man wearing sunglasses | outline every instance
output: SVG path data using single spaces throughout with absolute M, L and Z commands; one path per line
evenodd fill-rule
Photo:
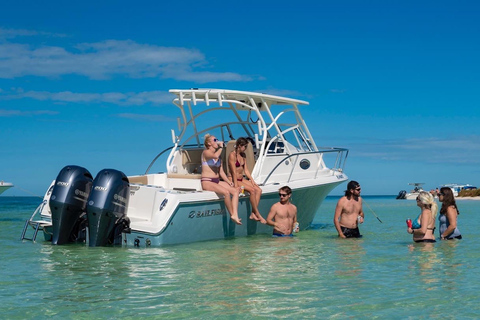
M 361 236 L 357 225 L 364 222 L 364 213 L 362 207 L 362 199 L 360 196 L 361 188 L 359 183 L 353 180 L 348 183 L 345 195 L 338 202 L 335 210 L 334 219 L 334 224 L 338 233 L 338 236 L 342 238 L 360 238 Z
M 297 221 L 297 207 L 290 202 L 292 191 L 289 186 L 285 186 L 279 189 L 279 195 L 280 201 L 274 204 L 271 208 L 267 218 L 267 224 L 273 227 L 273 236 L 280 237 L 289 237 L 293 236 L 294 226 Z

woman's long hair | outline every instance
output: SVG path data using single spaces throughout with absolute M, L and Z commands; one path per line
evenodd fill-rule
M 452 191 L 449 187 L 442 187 L 439 192 L 443 194 L 443 198 L 442 205 L 440 210 L 440 214 L 445 215 L 447 212 L 447 208 L 450 206 L 454 206 L 457 211 L 457 215 L 459 212 L 456 203 L 455 198 Z
M 246 138 L 242 137 L 241 137 L 236 140 L 235 149 L 235 153 L 237 153 L 237 152 L 241 146 L 246 146 L 250 143 L 249 142 Z M 246 154 L 243 152 L 238 152 L 238 155 L 239 153 L 241 157 L 246 158 Z
M 428 192 L 424 191 L 421 191 L 418 196 L 419 199 L 421 203 L 431 210 L 433 219 L 435 220 L 437 214 L 438 208 L 438 206 L 432 194 Z

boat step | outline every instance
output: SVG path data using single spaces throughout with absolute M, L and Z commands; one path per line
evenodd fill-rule
M 48 221 L 38 221 L 26 220 L 25 225 L 23 231 L 22 230 L 21 240 L 29 240 L 33 242 L 35 242 L 39 230 L 45 231 L 44 227 L 48 227 L 52 225 L 52 223 Z M 32 226 L 34 230 L 31 238 L 26 237 L 27 230 L 29 226 Z

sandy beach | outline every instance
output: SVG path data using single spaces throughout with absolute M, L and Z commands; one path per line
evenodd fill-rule
M 456 197 L 455 200 L 480 200 L 480 197 L 478 196 L 474 197 Z

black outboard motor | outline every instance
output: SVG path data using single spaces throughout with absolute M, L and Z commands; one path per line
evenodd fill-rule
M 97 174 L 93 182 L 92 190 L 88 199 L 87 209 L 89 241 L 89 247 L 104 246 L 108 244 L 121 244 L 122 232 L 130 232 L 130 223 L 127 217 L 127 213 L 130 191 L 129 181 L 125 174 L 117 170 L 111 169 L 104 169 Z
M 397 196 L 396 199 L 406 199 L 407 192 L 405 191 L 407 190 L 401 190 Z
M 86 207 L 93 181 L 93 177 L 87 169 L 79 166 L 65 166 L 59 173 L 56 179 L 49 202 L 52 218 L 53 235 L 52 236 L 52 244 L 57 244 L 59 245 L 77 241 L 82 241 L 86 239 L 85 231 L 86 225 Z

